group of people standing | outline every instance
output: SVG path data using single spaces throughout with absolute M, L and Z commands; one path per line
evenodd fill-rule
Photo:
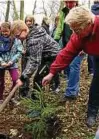
M 94 3 L 91 8 L 91 11 L 83 7 L 78 7 L 80 6 L 71 9 L 69 13 L 65 18 L 65 23 L 69 25 L 69 26 L 73 31 L 73 33 L 67 44 L 64 49 L 60 51 L 56 58 L 56 59 L 52 64 L 50 68 L 50 73 L 43 79 L 42 84 L 45 85 L 49 82 L 56 73 L 58 71 L 67 67 L 70 65 L 71 61 L 73 62 L 77 56 L 77 54 L 83 53 L 82 52 L 82 50 L 91 56 L 93 56 L 93 69 L 94 67 L 93 77 L 89 92 L 89 97 L 87 113 L 87 119 L 86 123 L 88 127 L 92 127 L 95 123 L 99 108 L 99 100 L 98 102 L 99 94 L 98 84 L 99 76 L 99 69 L 98 71 L 99 65 L 98 67 L 99 59 L 99 53 L 98 44 L 99 46 L 98 38 L 99 30 L 98 23 L 99 21 L 98 16 L 94 16 L 99 14 L 98 10 L 99 6 L 99 1 L 97 0 L 95 0 Z M 65 99 L 66 101 L 66 96 Z M 80 62 L 79 63 L 80 65 Z
M 86 52 L 93 57 L 94 69 L 94 74 L 89 93 L 89 97 L 87 115 L 87 122 L 86 122 L 89 127 L 92 127 L 95 123 L 99 107 L 99 100 L 98 102 L 99 94 L 98 84 L 99 78 L 98 64 L 99 59 L 98 54 L 99 56 L 99 38 L 98 40 L 99 32 L 99 17 L 94 15 L 98 15 L 99 1 L 95 0 L 91 11 L 83 7 L 78 7 L 78 0 L 64 0 L 65 7 L 61 11 L 58 18 L 56 18 L 56 25 L 53 32 L 51 37 L 48 27 L 49 28 L 45 18 L 41 26 L 35 24 L 35 20 L 32 16 L 28 16 L 25 18 L 25 22 L 20 20 L 15 21 L 11 24 L 6 22 L 1 24 L 0 45 L 0 91 L 0 102 L 2 103 L 3 99 L 4 85 L 4 78 L 5 70 L 9 70 L 9 72 L 12 78 L 13 84 L 12 88 L 16 85 L 21 86 L 20 93 L 23 97 L 27 97 L 29 93 L 29 79 L 34 72 L 35 74 L 33 81 L 33 89 L 39 89 L 38 84 L 40 87 L 44 86 L 52 80 L 51 87 L 52 90 L 58 92 L 60 85 L 59 72 L 64 69 L 64 73 L 67 81 L 68 78 L 68 83 L 64 94 L 62 98 L 61 97 L 61 102 L 65 102 L 68 100 L 72 100 L 77 99 L 80 89 L 79 85 L 80 75 L 80 66 Z M 22 55 L 22 72 L 20 77 L 18 77 L 18 68 L 16 63 Z M 61 50 L 59 45 L 60 40 L 62 41 L 62 45 Z M 31 99 L 36 99 L 34 93 Z M 48 72 L 50 67 L 50 73 Z M 15 98 L 13 96 L 12 100 Z

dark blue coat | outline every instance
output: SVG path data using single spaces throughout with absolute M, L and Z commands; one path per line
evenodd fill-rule
M 93 6 L 92 4 L 91 10 L 93 14 L 98 15 L 99 15 L 99 2 L 95 3 Z

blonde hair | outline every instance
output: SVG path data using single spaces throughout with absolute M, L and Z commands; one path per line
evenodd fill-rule
M 50 21 L 48 17 L 46 15 L 44 18 L 43 16 L 42 25 L 44 23 L 48 25 L 50 24 Z
M 11 27 L 11 26 L 10 22 L 4 22 L 1 24 L 1 28 L 10 29 Z
M 55 18 L 55 22 L 59 20 L 59 16 L 58 14 Z
M 27 15 L 25 18 L 25 24 L 28 17 L 34 25 L 35 22 L 35 20 L 33 16 L 33 15 Z
M 28 28 L 24 21 L 20 20 L 16 20 L 15 22 L 14 20 L 11 26 L 11 34 L 14 35 L 15 35 L 16 31 L 28 30 Z
M 72 30 L 75 25 L 77 29 L 78 26 L 79 29 L 83 29 L 88 26 L 89 23 L 92 23 L 92 13 L 89 11 L 90 10 L 82 6 L 78 6 L 80 7 L 75 7 L 71 9 L 68 15 L 66 16 L 65 21 L 68 25 L 69 24 L 70 27 L 72 27 Z

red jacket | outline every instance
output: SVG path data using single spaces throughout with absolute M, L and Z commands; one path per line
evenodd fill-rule
M 50 73 L 54 74 L 59 71 L 63 69 L 70 64 L 74 57 L 78 55 L 80 51 L 82 51 L 83 49 L 84 52 L 89 54 L 90 55 L 99 56 L 99 16 L 95 16 L 95 19 L 94 24 L 92 29 L 92 33 L 89 36 L 82 39 L 78 37 L 75 33 L 72 34 L 70 40 L 64 49 L 61 50 L 57 56 L 55 61 L 52 64 L 50 68 Z

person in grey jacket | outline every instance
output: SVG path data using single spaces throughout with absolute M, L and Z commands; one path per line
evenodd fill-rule
M 26 40 L 22 41 L 22 43 L 24 47 L 24 51 L 22 55 L 21 64 L 21 71 L 22 73 L 24 69 L 25 69 L 28 58 L 28 52 L 26 50 L 26 46 L 27 48 L 26 44 Z M 19 89 L 19 93 L 21 97 L 28 97 L 29 93 L 29 91 L 30 79 L 27 79 L 27 81 L 25 81 L 24 85 Z M 35 19 L 34 19 L 33 15 L 27 15 L 25 18 L 25 24 L 29 27 L 27 28 L 31 28 L 34 23 L 35 23 Z
M 59 51 L 58 43 L 52 38 L 48 35 L 44 29 L 38 25 L 33 25 L 30 30 L 28 28 L 24 22 L 20 20 L 17 20 L 13 22 L 12 27 L 12 35 L 17 38 L 21 40 L 27 39 L 26 40 L 27 50 L 29 54 L 29 57 L 25 68 L 20 77 L 17 81 L 17 83 L 20 87 L 29 77 L 36 72 L 34 79 L 34 83 L 36 83 L 41 87 L 42 87 L 42 79 L 46 74 L 48 71 L 49 70 L 45 70 L 49 68 L 49 66 L 55 58 Z M 37 88 L 36 84 L 34 84 L 34 88 L 37 89 Z

